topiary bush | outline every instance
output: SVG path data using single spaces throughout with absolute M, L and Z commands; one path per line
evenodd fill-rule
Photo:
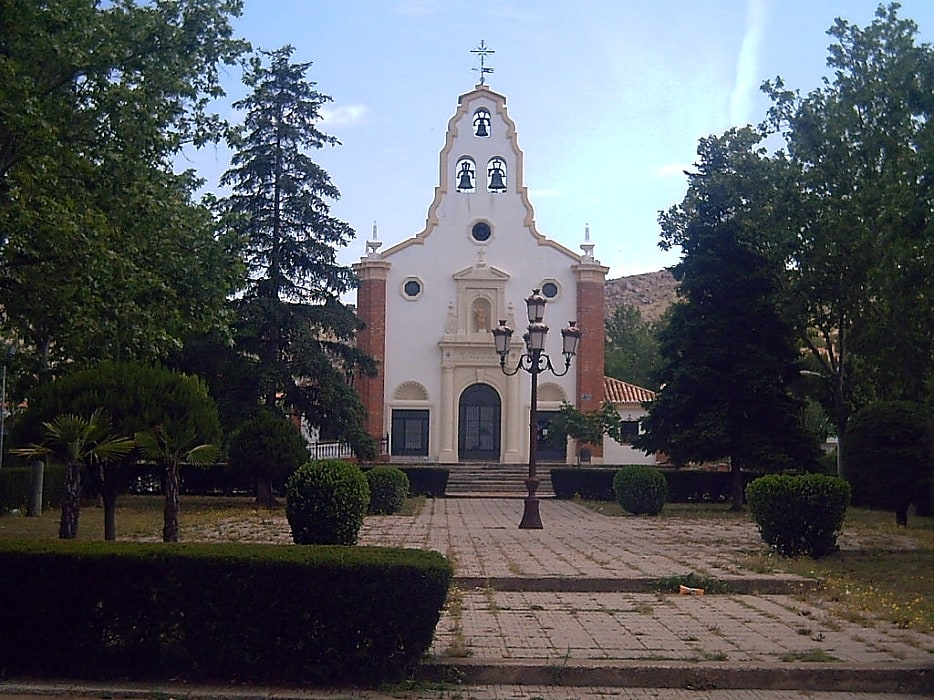
M 365 472 L 370 492 L 370 498 L 367 513 L 372 514 L 392 514 L 398 512 L 402 507 L 409 492 L 410 485 L 408 476 L 399 468 L 387 466 L 378 466 Z
M 668 488 L 666 479 L 660 471 L 652 467 L 640 465 L 631 465 L 619 469 L 613 477 L 613 488 L 616 495 L 616 500 L 623 509 L 630 513 L 638 515 L 656 515 L 660 513 L 667 499 Z
M 286 516 L 291 528 L 293 541 L 297 544 L 321 544 L 354 545 L 365 516 L 370 499 L 369 489 L 366 477 L 357 466 L 341 460 L 321 460 L 304 464 L 293 473 L 286 483 Z
M 763 540 L 783 556 L 805 555 L 816 559 L 838 550 L 836 540 L 841 531 L 850 497 L 850 487 L 846 480 L 838 477 L 820 474 L 791 475 L 771 474 L 756 479 L 746 487 L 746 498 L 750 512 L 757 525 Z
M 275 493 L 283 487 L 287 478 L 300 466 L 308 460 L 308 452 L 305 440 L 296 426 L 285 417 L 269 410 L 262 410 L 253 417 L 236 428 L 231 435 L 228 447 L 228 464 L 235 474 L 252 477 L 255 481 L 257 502 L 270 508 L 274 505 Z
M 925 406 L 916 403 L 896 401 L 870 403 L 850 417 L 842 444 L 845 475 L 851 486 L 854 505 L 895 511 L 897 523 L 906 525 L 909 506 L 916 498 L 924 480 L 934 473 L 934 458 L 931 453 L 931 420 Z

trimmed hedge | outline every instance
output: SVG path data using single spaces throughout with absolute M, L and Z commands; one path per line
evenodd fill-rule
M 402 509 L 409 491 L 409 480 L 405 473 L 396 467 L 384 466 L 378 466 L 365 472 L 370 492 L 370 497 L 367 509 L 367 514 L 393 514 Z
M 27 467 L 3 467 L 0 471 L 0 514 L 15 509 L 26 510 L 28 504 L 31 484 L 31 469 Z M 59 507 L 64 489 L 65 467 L 60 465 L 46 465 L 43 470 L 43 509 Z
M 731 499 L 731 476 L 730 472 L 664 468 L 658 470 L 665 476 L 668 487 L 668 503 L 728 503 Z M 558 499 L 571 499 L 577 495 L 586 500 L 614 501 L 613 480 L 616 471 L 622 467 L 614 466 L 585 468 L 579 467 L 554 468 L 550 471 L 552 486 Z M 743 472 L 744 485 L 759 477 L 761 473 Z
M 291 528 L 293 541 L 297 544 L 355 545 L 370 499 L 367 479 L 357 466 L 341 460 L 320 460 L 300 466 L 289 478 L 286 484 L 286 516 Z
M 450 472 L 449 469 L 440 467 L 400 466 L 399 468 L 405 473 L 409 480 L 409 495 L 413 496 L 444 497 Z
M 790 475 L 772 474 L 760 477 L 746 487 L 746 496 L 750 512 L 757 525 L 763 540 L 783 556 L 807 555 L 812 558 L 818 558 L 838 550 L 836 540 L 842 529 L 846 511 L 850 498 L 850 485 L 842 478 L 820 474 Z
M 160 680 L 178 679 L 222 682 L 362 684 L 374 685 L 403 679 L 429 648 L 453 573 L 450 563 L 438 552 L 392 548 L 305 547 L 251 544 L 192 544 L 73 542 L 0 542 L 0 599 L 7 601 L 0 609 L 0 677 L 29 676 L 50 678 Z
M 650 466 L 636 465 L 631 465 L 618 470 L 614 476 L 613 486 L 617 501 L 622 508 L 628 512 L 637 515 L 658 515 L 663 508 L 667 498 L 667 481 L 660 471 Z

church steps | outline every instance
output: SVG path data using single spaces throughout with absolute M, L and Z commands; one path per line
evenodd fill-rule
M 479 496 L 521 497 L 527 495 L 525 480 L 528 475 L 528 464 L 518 464 L 459 463 L 444 466 L 450 471 L 445 495 L 450 497 Z M 550 479 L 550 466 L 539 465 L 537 472 L 540 483 L 537 495 L 544 497 L 553 497 L 554 495 Z

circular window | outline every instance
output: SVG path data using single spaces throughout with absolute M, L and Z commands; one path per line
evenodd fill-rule
M 543 296 L 547 299 L 553 299 L 558 296 L 559 290 L 558 286 L 555 282 L 551 281 L 547 281 L 542 284 L 541 288 L 541 292 Z
M 485 222 L 477 222 L 472 228 L 471 235 L 474 240 L 478 242 L 486 242 L 491 236 L 491 227 Z
M 403 283 L 402 290 L 405 297 L 412 299 L 419 297 L 422 291 L 422 284 L 418 279 L 410 278 Z

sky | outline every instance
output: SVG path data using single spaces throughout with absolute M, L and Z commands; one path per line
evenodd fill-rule
M 341 193 L 330 212 L 356 229 L 357 237 L 338 257 L 347 266 L 361 259 L 375 221 L 385 248 L 421 232 L 439 179 L 439 153 L 459 96 L 473 89 L 480 77 L 478 57 L 470 52 L 482 42 L 495 52 L 486 58 L 486 84 L 505 97 L 524 157 L 524 175 L 539 232 L 577 251 L 588 225 L 595 256 L 610 269 L 608 279 L 663 269 L 678 263 L 679 251 L 660 251 L 658 213 L 681 202 L 688 185 L 683 171 L 696 161 L 698 139 L 765 118 L 769 100 L 760 92 L 761 82 L 781 75 L 787 87 L 805 94 L 818 87 L 827 72 L 828 29 L 839 16 L 863 28 L 871 22 L 879 3 L 873 0 L 499 0 L 492 2 L 438 0 L 244 0 L 244 14 L 234 22 L 237 32 L 257 49 L 273 50 L 290 43 L 294 61 L 313 62 L 308 77 L 320 92 L 332 97 L 320 127 L 342 143 L 313 152 L 313 159 L 326 170 Z M 229 164 L 229 152 L 212 148 L 189 154 L 181 166 L 195 168 L 206 181 L 206 189 L 223 195 L 216 182 Z M 902 0 L 899 15 L 919 24 L 918 42 L 934 42 L 934 1 Z M 224 82 L 229 97 L 217 110 L 236 123 L 243 120 L 229 105 L 245 93 L 238 68 L 229 68 Z

